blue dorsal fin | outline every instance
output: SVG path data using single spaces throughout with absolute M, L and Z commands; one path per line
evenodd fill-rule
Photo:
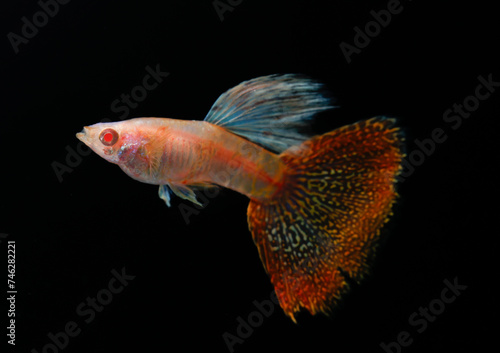
M 277 74 L 257 78 L 243 82 L 222 94 L 213 105 L 206 117 L 205 121 L 225 128 L 230 131 L 262 146 L 274 152 L 279 153 L 308 139 L 310 135 L 301 132 L 316 113 L 332 108 L 331 99 L 323 95 L 322 84 L 306 77 L 294 74 Z

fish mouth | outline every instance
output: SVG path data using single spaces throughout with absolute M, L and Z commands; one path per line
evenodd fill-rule
M 85 143 L 87 142 L 87 139 L 89 130 L 87 126 L 85 126 L 82 131 L 76 134 L 76 137 L 81 141 Z

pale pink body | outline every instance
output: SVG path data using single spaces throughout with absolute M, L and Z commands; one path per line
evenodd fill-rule
M 204 121 L 188 121 L 163 118 L 139 118 L 117 123 L 114 129 L 127 131 L 117 143 L 124 152 L 114 163 L 118 164 L 127 174 L 137 180 L 147 183 L 161 185 L 165 184 L 178 185 L 199 185 L 214 184 L 229 188 L 255 199 L 266 199 L 271 197 L 282 187 L 285 166 L 277 155 L 259 146 L 220 127 Z M 139 141 L 142 148 L 138 153 L 134 151 L 135 158 L 130 158 L 125 148 Z M 141 155 L 145 158 L 136 157 Z

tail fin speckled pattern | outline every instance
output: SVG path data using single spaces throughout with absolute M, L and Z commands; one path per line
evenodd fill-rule
M 265 268 L 270 277 L 281 305 L 287 315 L 295 321 L 294 314 L 304 308 L 313 314 L 320 312 L 328 313 L 330 308 L 349 288 L 345 276 L 359 282 L 369 270 L 370 261 L 376 247 L 380 229 L 391 214 L 391 208 L 397 196 L 394 185 L 403 156 L 401 149 L 402 136 L 393 119 L 374 118 L 340 128 L 292 147 L 282 153 L 279 157 L 287 164 L 288 170 L 284 189 L 272 200 L 265 203 L 251 200 L 248 210 L 249 227 Z

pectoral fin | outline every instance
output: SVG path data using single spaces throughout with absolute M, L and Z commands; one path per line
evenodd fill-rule
M 159 196 L 169 207 L 171 206 L 170 202 L 172 193 L 176 195 L 182 199 L 188 200 L 199 206 L 203 207 L 203 205 L 196 199 L 196 195 L 194 191 L 197 188 L 212 188 L 217 187 L 211 184 L 204 184 L 186 185 L 182 184 L 168 183 L 170 184 L 161 185 L 159 189 Z
M 166 205 L 169 207 L 171 206 L 170 201 L 172 191 L 169 187 L 168 185 L 160 185 L 158 194 L 161 199 L 165 201 Z

